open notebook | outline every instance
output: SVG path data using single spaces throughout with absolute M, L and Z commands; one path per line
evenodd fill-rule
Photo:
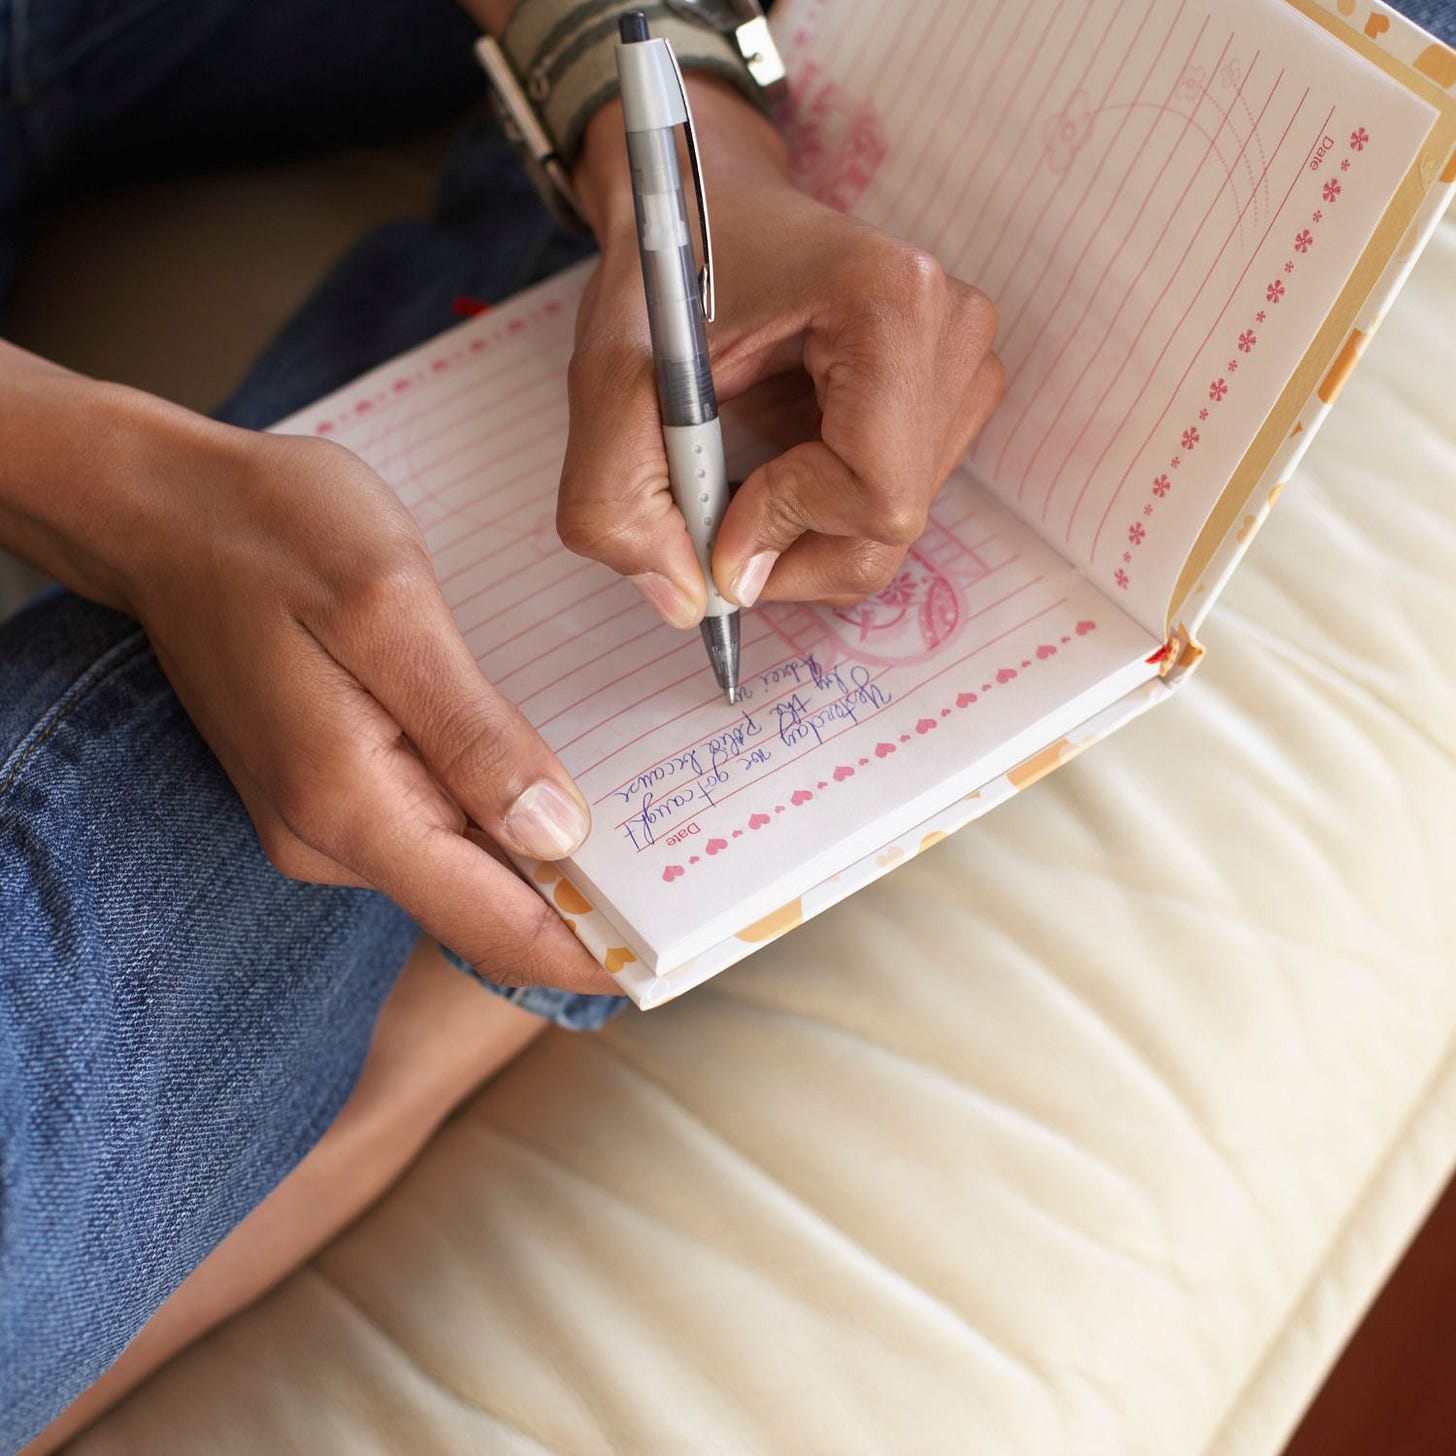
M 417 515 L 460 628 L 488 674 L 531 718 L 593 803 L 594 831 L 569 863 L 522 866 L 640 1006 L 656 1005 L 727 966 L 955 829 L 1170 692 L 1198 656 L 1195 629 L 1377 323 L 1456 182 L 1456 56 L 1371 0 L 1036 0 L 1011 6 L 987 0 L 786 0 L 773 19 L 796 85 L 785 124 L 803 181 L 825 198 L 927 248 L 998 301 L 1008 394 L 892 585 L 853 610 L 774 605 L 745 614 L 741 706 L 723 705 L 697 637 L 663 628 L 629 583 L 559 547 L 553 500 L 567 430 L 564 379 L 584 269 L 574 269 L 377 370 L 278 427 L 337 438 L 376 467 Z M 754 441 L 729 443 L 736 474 L 752 463 Z

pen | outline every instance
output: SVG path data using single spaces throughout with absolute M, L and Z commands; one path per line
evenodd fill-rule
M 668 41 L 651 37 L 642 11 L 621 15 L 616 53 L 658 393 L 673 498 L 683 516 L 706 580 L 707 604 L 701 630 L 713 671 L 730 705 L 738 696 L 739 619 L 737 609 L 716 591 L 711 565 L 712 550 L 729 495 L 716 397 L 710 370 L 705 327 L 714 311 L 711 241 L 697 145 L 680 69 Z M 703 243 L 704 266 L 696 273 L 676 144 L 676 127 L 685 127 Z

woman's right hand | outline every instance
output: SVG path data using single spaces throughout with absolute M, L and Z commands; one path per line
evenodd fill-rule
M 239 792 L 272 864 L 294 879 L 377 888 L 491 981 L 612 994 L 617 989 L 556 913 L 503 862 L 502 847 L 544 860 L 568 856 L 590 829 L 589 809 L 564 768 L 526 720 L 483 676 L 444 602 L 421 535 L 397 497 L 364 462 L 340 446 L 308 438 L 265 435 L 222 426 L 131 390 L 91 383 L 42 365 L 0 408 L 0 434 L 23 396 L 32 400 L 21 451 L 51 443 L 42 476 L 71 461 L 59 494 L 36 489 L 12 458 L 0 466 L 0 542 L 80 592 L 138 618 L 179 698 Z M 17 350 L 0 353 L 0 383 L 10 384 Z

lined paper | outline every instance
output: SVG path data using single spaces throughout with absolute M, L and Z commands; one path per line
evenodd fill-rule
M 792 0 L 784 17 L 791 72 L 803 79 L 793 119 L 800 172 L 829 200 L 935 251 L 952 273 L 985 289 L 1001 310 L 997 348 L 1010 374 L 1007 395 L 971 456 L 972 470 L 995 494 L 1153 631 L 1160 631 L 1174 582 L 1205 518 L 1327 314 L 1436 115 L 1433 110 L 1283 0 L 1212 6 L 1181 0 L 936 0 L 890 17 L 885 4 Z
M 884 593 L 852 610 L 773 604 L 743 616 L 742 704 L 729 709 L 713 684 L 699 636 L 665 629 L 627 581 L 562 549 L 554 532 L 555 495 L 567 428 L 564 382 L 584 265 L 386 365 L 278 427 L 334 438 L 361 454 L 400 494 L 424 530 L 447 600 L 473 653 L 558 753 L 593 805 L 594 831 L 567 869 L 648 971 L 669 972 L 851 866 L 1155 677 L 1164 603 L 1197 529 L 1304 347 L 1431 121 L 1425 106 L 1356 60 L 1281 0 L 1202 9 L 1183 0 L 961 0 L 910 7 L 789 0 L 775 19 L 797 79 L 785 126 L 802 181 L 824 199 L 925 244 L 998 301 L 1011 388 L 976 450 L 936 501 L 928 530 Z
M 353 449 L 393 486 L 420 523 L 451 611 L 487 675 L 520 707 L 573 774 L 593 807 L 594 831 L 568 868 L 645 965 L 672 967 L 831 875 L 1064 732 L 1157 670 L 1145 660 L 1158 645 L 965 473 L 938 498 L 930 526 L 887 591 L 852 610 L 775 604 L 743 614 L 740 705 L 730 709 L 715 686 L 698 633 L 666 629 L 632 586 L 607 568 L 565 552 L 554 533 L 555 496 L 567 427 L 564 383 L 577 301 L 587 273 L 579 267 L 395 361 L 279 427 L 333 438 Z M 742 457 L 754 442 L 730 429 L 730 453 Z

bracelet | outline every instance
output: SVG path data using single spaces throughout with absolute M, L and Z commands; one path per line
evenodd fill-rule
M 500 37 L 500 47 L 557 155 L 568 168 L 575 159 L 589 118 L 619 92 L 615 55 L 619 16 L 637 9 L 645 14 L 654 35 L 669 39 L 682 69 L 710 73 L 727 80 L 757 107 L 767 110 L 766 97 L 731 38 L 720 31 L 687 16 L 661 0 L 519 0 Z

